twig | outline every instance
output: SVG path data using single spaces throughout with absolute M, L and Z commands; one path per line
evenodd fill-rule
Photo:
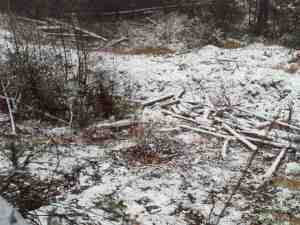
M 15 122 L 14 119 L 12 109 L 9 98 L 7 94 L 6 89 L 2 81 L 1 82 L 2 87 L 4 94 L 4 95 L 6 99 L 7 106 L 9 111 L 10 121 L 11 121 L 12 135 L 17 135 L 16 130 Z
M 261 177 L 261 180 L 259 186 L 257 188 L 264 186 L 264 185 L 273 175 L 277 170 L 281 162 L 284 158 L 287 152 L 288 148 L 284 148 L 278 155 L 273 163 L 266 173 Z
M 227 124 L 223 123 L 223 127 L 230 133 L 243 143 L 249 148 L 254 151 L 258 150 L 257 149 L 257 146 L 251 143 L 251 142 L 247 140 L 248 139 L 238 133 L 233 129 L 229 126 Z
M 45 25 L 48 23 L 45 21 L 40 20 L 24 17 L 18 16 L 15 18 L 29 22 L 40 24 Z
M 148 16 L 146 17 L 145 18 L 145 19 L 154 25 L 157 25 L 157 22 L 152 19 Z
M 232 139 L 232 136 L 229 136 L 225 135 L 210 131 L 205 130 L 201 128 L 195 128 L 188 126 L 184 125 L 180 125 L 179 127 L 185 129 L 194 131 L 198 133 L 201 133 L 211 135 L 219 138 L 223 138 L 227 140 L 228 139 Z
M 233 197 L 236 193 L 240 187 L 247 173 L 247 171 L 250 167 L 251 166 L 253 161 L 255 157 L 258 152 L 258 149 L 256 149 L 252 154 L 250 157 L 246 166 L 242 173 L 242 174 L 234 188 L 231 194 L 228 199 L 225 203 L 225 204 L 217 218 L 216 223 L 213 225 L 219 225 L 220 221 L 224 214 L 227 208 L 230 204 Z
M 130 40 L 126 37 L 121 37 L 120 39 L 114 40 L 111 41 L 107 43 L 104 47 L 105 48 L 112 47 L 122 42 Z
M 203 127 L 202 128 L 209 130 L 212 130 L 210 131 L 215 132 L 215 129 L 210 127 L 204 127 L 202 122 L 201 124 L 200 122 L 190 118 L 183 116 L 177 114 L 164 109 L 163 108 L 162 113 L 163 113 L 167 115 L 169 115 L 175 118 L 181 119 L 188 122 L 195 124 L 199 126 L 199 125 Z
M 151 100 L 148 101 L 142 104 L 144 106 L 142 107 L 150 106 L 158 102 L 164 101 L 166 100 L 174 97 L 174 94 L 172 94 L 165 96 L 161 97 Z
M 48 18 L 47 20 L 54 23 L 59 24 L 66 27 L 70 29 L 74 29 L 78 31 L 80 31 L 91 36 L 91 37 L 95 37 L 94 38 L 102 40 L 106 42 L 108 41 L 107 39 L 97 34 L 87 30 L 83 28 L 81 28 L 77 26 L 73 26 L 67 23 L 59 21 L 60 20 L 52 19 Z
M 272 146 L 276 148 L 288 148 L 288 147 L 292 148 L 296 148 L 296 146 L 286 144 L 282 143 L 280 143 L 272 141 L 264 140 L 256 138 L 248 137 L 245 138 L 248 140 L 256 143 Z
M 30 110 L 35 111 L 42 114 L 47 117 L 51 119 L 53 119 L 61 122 L 65 124 L 69 125 L 69 122 L 66 121 L 62 119 L 57 117 L 50 114 L 37 109 L 35 109 L 31 106 L 27 105 L 24 106 L 26 107 Z
M 225 159 L 227 155 L 227 151 L 228 149 L 229 143 L 231 139 L 228 138 L 227 140 L 226 138 L 222 149 L 222 158 Z
M 241 175 L 231 194 L 228 199 L 225 203 L 225 204 L 217 218 L 216 223 L 213 225 L 219 225 L 220 221 L 224 214 L 226 210 L 229 206 L 231 202 L 233 197 L 236 193 L 240 187 L 247 173 L 247 172 L 259 151 L 259 148 L 256 148 L 256 149 L 251 155 L 244 170 L 243 170 Z M 271 123 L 271 124 L 269 128 L 266 132 L 266 134 L 265 136 L 272 130 L 275 120 Z
M 182 98 L 182 97 L 186 92 L 186 90 L 183 86 L 182 89 L 176 96 L 176 98 Z
M 45 26 L 40 26 L 36 27 L 36 29 L 41 30 L 54 30 L 52 29 L 57 30 L 61 29 L 61 26 L 58 26 L 54 25 L 56 26 L 50 25 L 43 25 Z
M 172 105 L 175 105 L 180 103 L 180 100 L 176 99 L 178 100 L 174 100 L 170 102 L 164 103 L 160 105 L 162 108 L 165 108 Z
M 258 118 L 269 121 L 269 125 L 268 123 L 264 124 L 266 126 L 270 125 L 270 123 L 274 123 L 280 125 L 280 126 L 289 128 L 300 132 L 300 127 L 295 126 L 278 120 L 274 120 L 273 122 L 273 120 L 261 115 L 259 115 L 255 113 L 244 109 L 236 108 L 238 110 L 242 112 L 244 112 L 252 115 Z
M 96 125 L 97 128 L 113 128 L 117 129 L 122 128 L 129 127 L 137 124 L 138 122 L 134 120 L 125 119 L 123 120 L 117 121 L 110 123 L 101 123 Z

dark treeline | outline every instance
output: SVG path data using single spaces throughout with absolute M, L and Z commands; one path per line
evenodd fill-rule
M 24 0 L 0 0 L 0 10 L 5 11 L 9 10 L 19 14 L 33 17 L 52 16 L 57 16 L 63 13 L 74 12 L 74 11 L 98 13 L 105 12 L 115 12 L 124 10 L 128 10 L 145 8 L 163 6 L 169 4 L 179 3 L 179 0 L 30 0 L 32 1 Z

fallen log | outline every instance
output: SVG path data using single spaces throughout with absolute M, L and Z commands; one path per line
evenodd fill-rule
M 142 104 L 143 107 L 154 105 L 156 103 L 164 101 L 170 99 L 174 97 L 174 94 L 170 94 L 170 95 L 165 96 L 150 100 Z

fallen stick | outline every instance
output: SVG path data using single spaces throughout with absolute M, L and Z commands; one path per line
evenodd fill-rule
M 182 96 L 186 93 L 186 89 L 183 87 L 181 91 L 176 95 L 176 98 L 182 98 Z
M 101 123 L 96 125 L 97 128 L 113 128 L 117 129 L 127 127 L 129 127 L 137 124 L 138 122 L 134 120 L 130 120 L 127 119 L 123 120 L 122 120 L 109 123 Z
M 24 106 L 26 107 L 30 110 L 40 113 L 49 118 L 52 119 L 59 121 L 68 125 L 69 125 L 69 122 L 66 121 L 62 119 L 52 115 L 46 112 L 44 112 L 40 110 L 36 109 L 31 106 L 27 105 Z
M 287 152 L 288 148 L 284 148 L 278 155 L 273 163 L 266 173 L 260 178 L 259 185 L 258 184 L 257 189 L 263 186 L 273 175 L 277 170 L 278 169 L 281 162 L 284 158 Z
M 270 178 L 275 173 L 278 168 L 280 163 L 284 158 L 287 152 L 288 148 L 284 148 L 279 154 L 276 158 L 272 165 L 269 169 L 262 177 L 263 180 Z
M 122 42 L 130 40 L 126 37 L 121 37 L 120 39 L 114 40 L 111 41 L 107 43 L 104 47 L 105 48 L 112 47 Z
M 200 122 L 190 118 L 184 116 L 178 115 L 174 113 L 167 110 L 164 110 L 163 108 L 162 113 L 163 113 L 167 115 L 169 115 L 175 118 L 184 120 L 185 121 L 195 124 L 199 126 L 199 125 L 202 126 L 205 124 L 201 123 Z M 215 129 L 210 127 L 201 127 L 204 129 L 211 130 L 209 131 L 215 132 Z
M 276 148 L 291 148 L 293 149 L 297 147 L 292 145 L 287 144 L 279 143 L 278 142 L 268 141 L 256 138 L 248 137 L 245 138 L 248 140 L 256 143 L 272 146 Z
M 14 120 L 11 104 L 9 98 L 5 89 L 5 87 L 2 81 L 1 83 L 2 87 L 4 94 L 4 95 L 6 98 L 6 102 L 9 112 L 10 122 L 11 120 L 12 135 L 17 135 L 16 130 L 15 122 Z
M 106 12 L 100 13 L 99 14 L 103 16 L 124 15 L 129 14 L 136 14 L 140 13 L 141 14 L 152 13 L 159 10 L 174 9 L 185 7 L 200 7 L 200 6 L 209 4 L 212 1 L 210 0 L 203 0 L 199 2 L 186 3 L 176 4 L 170 4 L 162 6 L 151 7 L 147 8 L 134 9 L 130 10 L 122 10 L 110 12 Z
M 172 105 L 175 105 L 180 103 L 180 100 L 176 99 L 178 100 L 174 100 L 170 102 L 164 103 L 160 105 L 162 108 L 165 108 Z
M 211 135 L 219 138 L 223 138 L 227 140 L 227 139 L 231 140 L 232 138 L 232 136 L 225 135 L 210 131 L 199 128 L 195 128 L 188 126 L 184 125 L 180 125 L 179 127 L 185 129 L 197 132 L 197 133 L 201 133 Z
M 286 144 L 269 141 L 262 140 L 257 138 L 245 137 L 248 141 L 253 141 L 251 142 L 262 144 L 271 146 L 277 148 L 292 148 L 292 149 L 297 147 L 298 146 L 293 146 Z M 209 134 L 215 136 L 226 139 L 227 138 L 230 140 L 237 140 L 237 138 L 233 136 L 229 136 L 221 133 L 215 133 L 217 132 L 213 131 L 213 128 L 209 128 L 212 130 L 210 132 L 208 129 L 208 131 L 203 128 L 194 128 L 182 125 L 184 127 L 181 127 L 187 129 L 192 130 L 199 133 Z M 191 128 L 193 129 L 190 129 Z
M 224 146 L 223 144 L 222 151 L 222 158 L 225 159 L 227 155 L 227 151 L 228 149 L 229 143 L 231 139 L 225 139 Z
M 154 25 L 157 25 L 156 21 L 155 21 L 149 17 L 148 16 L 144 18 Z
M 274 123 L 284 127 L 287 127 L 291 129 L 296 130 L 300 132 L 300 127 L 295 126 L 278 120 L 270 119 L 264 116 L 256 114 L 256 113 L 249 111 L 244 109 L 236 108 L 238 110 L 242 112 L 243 112 L 254 115 L 256 117 L 261 119 L 266 120 L 270 122 L 270 124 Z M 264 125 L 266 125 L 265 123 Z
M 24 17 L 18 16 L 15 18 L 29 22 L 36 23 L 44 25 L 48 24 L 46 23 L 48 22 L 40 20 Z
M 223 126 L 225 129 L 226 130 L 234 136 L 243 143 L 249 148 L 254 151 L 258 150 L 257 149 L 257 146 L 253 144 L 243 136 L 238 133 L 233 129 L 229 126 L 227 124 L 223 123 Z
M 50 22 L 56 23 L 57 24 L 61 24 L 59 25 L 64 26 L 70 29 L 74 29 L 78 31 L 80 31 L 91 36 L 91 37 L 95 37 L 94 38 L 102 40 L 106 42 L 108 41 L 107 39 L 99 35 L 80 27 L 71 25 L 67 23 L 59 21 L 55 19 L 52 19 L 48 18 L 47 20 Z
M 66 37 L 79 37 L 77 36 L 84 37 L 91 37 L 88 35 L 80 35 L 76 34 L 64 33 L 52 33 L 44 32 L 46 35 L 51 36 L 58 36 L 63 37 L 61 36 Z
M 8 98 L 12 100 L 14 99 L 12 98 L 6 97 L 2 95 L 0 95 L 1 100 L 2 99 L 6 99 L 5 100 Z
M 36 29 L 41 30 L 60 30 L 61 28 L 61 26 L 57 26 L 49 25 L 50 26 L 44 25 L 46 26 L 40 26 L 36 27 Z
M 154 105 L 155 103 L 164 101 L 170 99 L 174 97 L 174 94 L 170 94 L 170 95 L 165 96 L 151 100 L 146 102 L 141 105 L 144 107 Z

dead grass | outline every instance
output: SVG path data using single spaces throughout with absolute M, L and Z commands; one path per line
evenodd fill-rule
M 110 52 L 115 54 L 124 55 L 143 55 L 158 56 L 165 55 L 174 54 L 177 52 L 174 50 L 170 49 L 166 47 L 144 47 L 144 48 L 126 49 L 120 49 L 114 48 L 106 49 L 102 49 L 99 51 Z
M 237 40 L 233 39 L 228 39 L 226 40 L 225 40 L 223 44 L 223 48 L 228 49 L 232 49 L 241 48 L 242 46 L 241 42 Z

